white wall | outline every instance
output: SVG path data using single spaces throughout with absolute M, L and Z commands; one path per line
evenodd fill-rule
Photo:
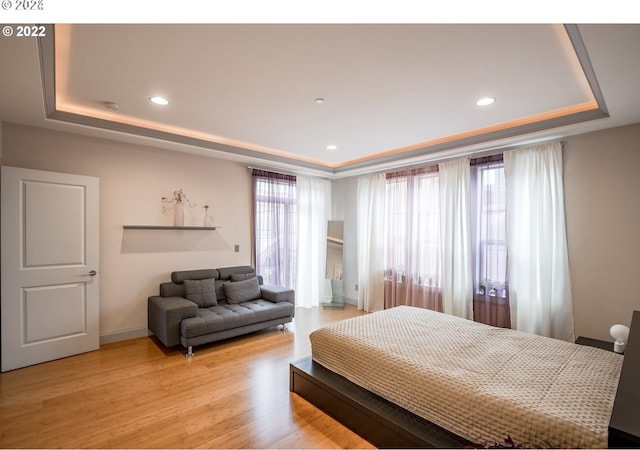
M 147 297 L 158 293 L 158 283 L 169 280 L 170 271 L 197 268 L 207 268 L 251 264 L 251 180 L 247 167 L 238 163 L 76 135 L 4 123 L 2 135 L 5 165 L 93 176 L 100 178 L 100 331 L 103 342 L 118 340 L 118 336 L 144 335 L 147 328 Z M 172 215 L 162 215 L 162 198 L 181 188 L 198 207 L 185 210 L 185 225 L 201 225 L 204 212 L 200 205 L 211 204 L 209 211 L 219 229 L 215 231 L 151 231 L 123 230 L 123 225 L 172 225 Z M 240 251 L 234 252 L 234 245 L 239 245 Z

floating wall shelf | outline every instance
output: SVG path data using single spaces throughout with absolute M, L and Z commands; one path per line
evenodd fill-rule
M 182 227 L 174 226 L 162 226 L 140 225 L 124 225 L 123 228 L 125 229 L 148 230 L 207 230 L 212 231 L 210 230 L 215 230 L 220 227 L 214 226 L 205 227 L 203 226 L 180 226 Z

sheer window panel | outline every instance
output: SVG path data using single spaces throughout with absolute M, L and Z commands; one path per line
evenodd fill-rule
M 474 293 L 473 298 L 474 320 L 490 325 L 501 327 L 510 328 L 509 294 L 508 285 L 508 253 L 506 235 L 506 188 L 504 166 L 501 156 L 472 161 L 472 188 L 473 192 L 472 209 L 473 232 L 472 241 L 473 255 Z
M 390 174 L 387 174 L 385 216 L 385 308 L 401 305 L 415 306 L 442 311 L 440 268 L 440 224 L 438 171 L 437 167 Z
M 295 286 L 297 243 L 296 179 L 294 176 L 275 173 L 254 169 L 252 173 L 254 182 L 254 226 L 255 266 L 257 273 L 261 274 L 265 282 L 293 288 Z

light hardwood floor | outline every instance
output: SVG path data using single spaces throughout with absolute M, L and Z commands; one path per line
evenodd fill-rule
M 287 332 L 275 328 L 196 349 L 196 357 L 186 358 L 182 348 L 166 349 L 152 338 L 141 338 L 103 346 L 97 351 L 0 374 L 0 448 L 372 448 L 370 444 L 296 395 L 289 392 L 289 363 L 310 355 L 309 332 L 325 324 L 361 314 L 348 304 L 344 309 L 298 308 L 293 324 L 287 324 Z

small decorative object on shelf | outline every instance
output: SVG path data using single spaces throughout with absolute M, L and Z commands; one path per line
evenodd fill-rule
M 204 205 L 203 207 L 205 211 L 203 221 L 203 227 L 209 227 L 210 225 L 211 220 L 209 214 L 208 216 L 208 211 L 209 205 Z
M 180 189 L 173 192 L 173 198 L 162 197 L 163 214 L 166 214 L 173 209 L 174 221 L 173 226 L 180 227 L 184 226 L 184 209 L 185 203 L 188 207 L 192 208 L 196 206 L 196 204 L 190 202 L 185 193 Z

